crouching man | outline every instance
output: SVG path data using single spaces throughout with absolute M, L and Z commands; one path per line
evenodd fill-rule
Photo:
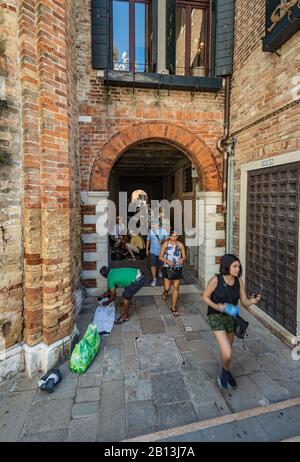
M 115 324 L 121 324 L 129 320 L 129 305 L 130 301 L 135 294 L 140 290 L 145 283 L 145 277 L 143 273 L 138 269 L 134 268 L 115 268 L 111 269 L 107 266 L 103 266 L 100 270 L 100 274 L 107 279 L 107 287 L 110 292 L 110 296 L 109 300 L 104 303 L 107 305 L 114 301 L 116 297 L 116 288 L 123 288 L 125 289 L 122 294 L 123 302 L 123 313 L 115 322 Z

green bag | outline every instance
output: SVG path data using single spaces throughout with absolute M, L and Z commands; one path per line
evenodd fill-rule
M 96 326 L 91 324 L 88 327 L 82 339 L 75 347 L 71 355 L 70 363 L 69 367 L 71 371 L 81 374 L 85 372 L 92 362 L 99 350 L 100 346 L 100 337 Z

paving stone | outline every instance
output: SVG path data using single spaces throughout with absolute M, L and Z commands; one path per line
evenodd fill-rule
M 242 364 L 244 369 L 247 373 L 260 372 L 262 368 L 259 361 L 252 354 L 242 351 L 238 351 L 235 347 L 234 352 L 234 358 L 241 364 Z
M 156 374 L 152 374 L 151 379 L 153 394 L 155 403 L 162 404 L 166 404 L 171 403 L 189 401 L 189 396 L 182 374 L 178 371 L 175 372 L 164 373 Z
M 190 342 L 186 340 L 184 336 L 178 336 L 174 338 L 178 347 L 181 352 L 186 352 L 190 351 Z
M 130 437 L 141 434 L 149 433 L 158 430 L 159 426 L 159 422 L 156 408 L 153 401 L 132 401 L 127 403 L 127 435 Z
M 46 400 L 50 400 L 62 398 L 74 398 L 76 393 L 76 389 L 78 384 L 78 379 L 68 378 L 67 379 L 60 381 L 56 387 L 54 392 L 50 394 L 46 392 L 39 389 L 38 390 L 36 395 L 34 399 L 34 402 Z
M 3 403 L 5 399 L 6 395 L 7 394 L 2 394 L 4 395 L 0 395 L 0 408 Z
M 256 407 L 258 407 L 262 404 L 259 402 L 265 403 L 266 397 L 261 391 L 256 384 L 251 381 L 247 376 L 241 376 L 237 381 L 238 386 L 237 390 L 221 390 L 225 400 L 229 407 L 233 412 L 237 412 Z
M 124 339 L 135 338 L 135 339 L 140 337 L 141 336 L 141 332 L 139 328 L 138 330 L 126 331 L 123 333 L 123 337 Z
M 13 393 L 8 394 L 4 402 L 1 407 L 0 412 L 0 442 L 13 442 L 17 441 L 27 416 L 36 391 L 28 391 Z
M 76 373 L 72 372 L 69 368 L 69 361 L 67 361 L 62 364 L 56 367 L 58 367 L 59 368 L 62 375 L 62 380 L 64 380 L 68 378 L 78 379 L 79 375 Z
M 99 424 L 99 420 L 97 416 L 91 416 L 89 417 L 76 419 L 71 422 L 69 433 L 67 441 L 70 442 L 95 442 L 96 440 L 98 429 Z
M 171 338 L 166 335 L 146 335 L 140 337 L 136 342 L 138 354 L 139 362 L 141 370 L 148 370 L 158 372 L 180 367 L 182 363 L 183 359 L 179 351 L 173 338 Z
M 275 353 L 275 350 L 269 345 L 260 338 L 252 338 L 250 339 L 246 338 L 244 343 L 245 345 L 246 351 L 248 350 L 256 357 L 270 353 Z
M 165 439 L 159 440 L 159 442 L 166 442 L 170 443 L 175 442 L 177 443 L 182 442 L 203 442 L 203 436 L 200 430 L 195 432 L 187 433 L 180 435 L 170 437 Z M 184 454 L 188 455 L 190 449 L 188 445 L 186 447 L 186 453 Z
M 15 391 L 25 391 L 36 390 L 38 386 L 39 378 L 37 377 L 31 378 L 31 379 L 26 376 L 22 375 L 18 377 L 17 377 L 15 381 L 11 384 L 10 391 L 10 392 Z
M 97 437 L 97 441 L 106 442 L 114 442 L 123 440 L 126 436 L 125 425 L 126 418 L 125 405 L 125 397 L 123 380 L 112 380 L 108 382 L 104 382 L 101 388 L 100 403 L 99 432 Z
M 216 378 L 220 371 L 220 364 L 215 360 L 206 360 L 202 361 L 203 360 L 196 362 L 197 368 L 201 373 L 205 380 L 217 379 Z
M 198 315 L 193 315 L 189 316 L 182 316 L 181 319 L 185 329 L 190 328 L 188 329 L 201 331 L 203 330 L 205 331 L 210 330 L 207 320 L 202 317 L 204 316 Z
M 93 375 L 84 375 L 79 378 L 79 388 L 99 387 L 100 387 L 102 378 L 102 375 L 100 374 L 95 374 Z
M 99 401 L 100 397 L 100 387 L 93 387 L 91 388 L 78 388 L 76 398 L 76 403 L 88 402 L 92 402 Z
M 149 374 L 140 372 L 125 372 L 125 379 L 124 383 L 125 389 L 125 398 L 126 402 L 129 401 L 146 401 L 152 399 L 152 387 L 150 378 Z
M 188 392 L 191 400 L 193 404 L 197 403 L 198 404 L 205 402 L 206 397 L 204 393 L 204 387 L 203 389 L 204 381 L 202 374 L 197 370 L 190 370 L 192 371 L 187 371 L 187 373 L 182 375 Z
M 128 355 L 124 355 L 123 358 L 124 371 L 131 371 L 139 369 L 139 363 L 138 358 L 136 354 L 126 354 Z
M 129 338 L 131 339 L 124 340 L 123 345 L 123 350 L 124 354 L 135 354 L 136 352 L 136 348 L 135 339 L 133 338 Z
M 275 402 L 283 400 L 288 399 L 289 391 L 281 386 L 275 381 L 270 378 L 265 372 L 260 373 L 256 373 L 249 375 L 249 379 L 256 384 L 261 391 L 267 399 L 271 402 Z
M 270 441 L 268 434 L 264 430 L 264 429 L 260 424 L 255 418 L 250 418 L 245 421 L 234 422 L 225 424 L 215 427 L 208 428 L 201 430 L 204 441 L 209 442 L 266 442 Z
M 99 413 L 99 408 L 100 404 L 99 400 L 94 402 L 89 402 L 79 403 L 75 404 L 72 408 L 71 414 L 73 419 L 77 418 L 86 417 L 93 415 L 98 415 Z
M 293 380 L 297 378 L 292 370 L 288 369 L 284 362 L 279 360 L 279 358 L 275 355 L 265 355 L 267 356 L 262 356 L 258 358 L 258 362 L 260 366 L 260 370 L 265 372 L 274 380 Z
M 117 379 L 122 379 L 122 371 L 123 367 L 122 360 L 121 348 L 117 346 L 108 346 L 104 348 L 103 371 L 103 380 L 105 381 Z
M 141 296 L 135 297 L 135 303 L 137 308 L 146 306 L 153 305 L 154 303 L 154 298 L 155 297 L 147 295 L 149 296 Z
M 294 407 L 288 408 L 278 411 L 262 415 L 256 417 L 258 421 L 262 426 L 270 437 L 271 441 L 275 442 L 295 436 L 300 435 L 300 406 L 296 406 Z
M 160 314 L 156 305 L 153 301 L 151 305 L 143 306 L 141 306 L 137 308 L 137 314 L 139 318 L 156 318 L 160 317 Z
M 163 322 L 161 319 L 151 318 L 142 318 L 140 321 L 141 328 L 142 332 L 144 335 L 151 334 L 156 334 L 165 333 L 165 327 Z
M 186 339 L 186 340 L 190 341 L 191 340 L 197 340 L 202 339 L 203 331 L 198 330 L 188 331 L 187 332 L 184 328 L 184 334 L 183 334 Z
M 70 399 L 53 399 L 51 400 L 39 401 L 34 403 L 31 407 L 25 425 L 25 433 L 34 433 L 65 428 L 69 426 L 71 417 L 71 409 L 74 401 Z
M 25 435 L 22 436 L 19 441 L 22 442 L 64 442 L 67 440 L 69 429 L 65 428 L 66 429 L 62 429 L 51 431 L 37 433 Z
M 0 394 L 2 395 L 6 395 L 13 386 L 16 379 L 12 379 L 14 380 L 8 380 L 4 382 L 0 383 Z
M 290 399 L 294 398 L 299 397 L 300 384 L 300 380 L 292 380 L 294 381 L 288 380 L 276 380 L 276 383 L 280 386 L 287 390 L 288 390 L 288 398 Z
M 140 331 L 141 327 L 140 322 L 141 321 L 139 317 L 137 316 L 133 317 L 129 311 L 129 321 L 122 324 L 121 325 L 123 336 L 126 332 L 131 331 Z
M 123 335 L 122 325 L 115 325 L 115 323 L 111 332 L 108 336 L 101 337 L 101 348 L 102 348 L 109 345 L 122 345 Z
M 195 354 L 196 358 L 202 360 L 212 360 L 216 358 L 215 350 L 211 349 L 209 345 L 203 340 L 191 340 L 190 343 L 190 351 Z M 219 352 L 218 355 L 219 357 Z
M 161 404 L 157 406 L 157 410 L 159 418 L 160 428 L 164 429 L 176 427 L 194 422 L 198 420 L 198 417 L 196 413 L 192 403 L 189 401 L 181 403 Z
M 205 398 L 201 404 L 195 402 L 194 406 L 197 412 L 199 412 L 199 417 L 205 411 L 207 411 L 207 409 L 202 408 L 202 406 L 215 407 L 220 414 L 221 415 L 226 415 L 232 413 L 231 409 L 228 405 L 222 393 L 217 385 L 215 380 L 211 380 L 209 381 L 205 381 L 202 385 L 202 391 Z

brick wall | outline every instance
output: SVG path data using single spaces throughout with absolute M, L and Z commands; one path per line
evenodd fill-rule
M 249 9 L 249 3 L 245 0 L 237 0 L 235 15 L 234 73 L 232 82 L 231 131 L 236 137 L 235 208 L 235 228 L 234 232 L 235 250 L 238 254 L 239 248 L 240 174 L 240 166 L 251 161 L 264 159 L 278 155 L 299 150 L 300 146 L 300 103 L 299 75 L 300 61 L 300 31 L 291 38 L 278 50 L 280 57 L 273 53 L 266 53 L 262 51 L 262 38 L 264 34 L 264 28 L 265 0 L 256 0 Z
M 22 217 L 21 203 L 22 193 L 22 154 L 20 148 L 19 113 L 20 102 L 19 97 L 19 73 L 16 66 L 17 58 L 17 43 L 18 39 L 16 27 L 17 15 L 17 1 L 11 0 L 9 2 L 1 1 L 0 6 L 0 350 L 11 347 L 22 339 L 22 267 L 23 263 L 22 254 L 22 227 L 21 223 Z M 2 164 L 1 160 L 8 160 L 8 165 Z
M 223 94 L 196 93 L 192 99 L 190 91 L 172 91 L 168 97 L 168 90 L 161 90 L 157 97 L 157 90 L 141 89 L 136 89 L 134 94 L 131 88 L 109 87 L 104 86 L 103 79 L 96 77 L 96 70 L 91 69 L 91 16 L 89 0 L 77 1 L 77 36 L 78 90 L 79 112 L 80 116 L 91 116 L 90 122 L 80 122 L 81 191 L 88 191 L 92 167 L 95 160 L 100 153 L 102 147 L 107 140 L 120 131 L 140 122 L 159 121 L 177 123 L 190 129 L 197 135 L 203 139 L 211 149 L 220 168 L 220 155 L 216 148 L 216 140 L 223 132 Z
M 50 344 L 70 334 L 73 326 L 74 301 L 75 291 L 79 283 L 80 245 L 79 172 L 76 87 L 76 64 L 74 3 L 70 1 L 27 0 L 20 2 L 18 25 L 19 29 L 21 80 L 24 171 L 24 239 L 25 255 L 24 278 L 24 338 L 29 345 L 34 345 L 43 340 L 46 344 Z

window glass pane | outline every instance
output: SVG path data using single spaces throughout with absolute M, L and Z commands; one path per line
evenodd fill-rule
M 186 42 L 186 9 L 183 7 L 177 7 L 176 12 L 176 74 L 181 75 L 185 75 L 185 64 Z
M 151 7 L 149 4 L 141 3 L 136 3 L 135 6 L 135 68 L 136 72 L 148 72 L 149 70 L 151 59 L 151 17 Z
M 192 70 L 192 75 L 197 76 L 205 76 L 205 55 L 206 51 L 205 36 L 205 26 L 206 22 L 205 17 L 205 10 L 197 9 L 192 9 L 191 16 L 191 45 L 190 66 Z
M 129 71 L 129 62 L 130 58 L 129 51 L 129 1 L 120 1 L 114 0 L 113 3 L 113 66 L 114 70 L 120 70 Z

